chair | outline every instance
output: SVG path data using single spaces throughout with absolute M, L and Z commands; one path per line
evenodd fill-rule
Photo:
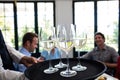
M 115 76 L 117 78 L 120 80 L 120 57 L 119 57 L 117 62 L 117 66 Z

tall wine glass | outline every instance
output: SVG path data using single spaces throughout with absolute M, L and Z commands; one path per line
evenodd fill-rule
M 55 31 L 54 27 L 46 28 L 42 27 L 44 28 L 41 28 L 40 33 L 40 41 L 41 45 L 44 49 L 48 51 L 49 57 L 49 68 L 44 70 L 44 73 L 49 74 L 50 74 L 54 73 L 58 71 L 58 68 L 54 68 L 51 63 L 50 53 L 51 49 L 55 47 L 55 42 L 54 44 L 55 40 L 54 42 L 55 38 Z
M 61 49 L 66 52 L 67 58 L 67 69 L 65 71 L 61 71 L 60 74 L 61 76 L 66 77 L 71 77 L 76 75 L 77 73 L 77 72 L 70 69 L 69 60 L 69 52 L 73 47 L 73 40 L 72 40 L 70 35 L 68 35 L 66 30 L 69 30 L 65 28 L 65 26 L 63 26 L 63 30 L 62 35 L 59 41 L 59 44 L 58 44 L 60 48 Z M 70 27 L 71 26 L 66 26 L 68 27 Z M 68 31 L 70 31 L 71 34 L 71 30 Z M 71 28 L 69 28 L 69 29 L 70 29 Z
M 82 66 L 80 62 L 80 50 L 86 44 L 86 41 L 87 41 L 87 34 L 85 32 L 79 32 L 79 33 L 76 33 L 75 38 L 74 38 L 74 45 L 77 51 L 78 51 L 78 64 L 75 66 L 72 67 L 73 70 L 75 70 L 75 71 L 83 71 L 86 70 L 87 68 L 86 66 Z M 78 30 L 78 29 L 77 29 Z M 80 34 L 81 33 L 81 34 Z
M 58 43 L 61 39 L 63 32 L 64 34 L 63 30 L 64 32 L 62 25 L 58 25 L 57 28 L 57 35 L 56 42 Z M 67 66 L 67 64 L 64 64 L 61 59 L 62 53 L 62 52 L 59 46 L 57 45 L 56 45 L 58 48 L 60 52 L 60 59 L 59 63 L 55 65 L 55 67 L 60 68 L 68 67 Z

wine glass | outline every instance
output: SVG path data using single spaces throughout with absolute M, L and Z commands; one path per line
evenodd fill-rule
M 60 37 L 59 44 L 58 44 L 60 48 L 61 49 L 66 52 L 67 58 L 67 69 L 65 71 L 61 71 L 60 74 L 61 76 L 66 77 L 71 77 L 76 75 L 78 73 L 75 71 L 70 69 L 69 62 L 69 51 L 73 48 L 74 44 L 73 46 L 73 40 L 71 39 L 71 35 L 69 35 L 67 34 L 67 30 L 70 31 L 71 34 L 71 30 L 69 30 L 65 28 L 66 26 L 64 26 L 63 27 L 62 32 L 62 36 Z M 69 26 L 67 26 L 67 27 L 71 27 Z M 69 28 L 69 29 L 70 29 L 71 28 Z
M 56 42 L 58 43 L 62 36 L 63 32 L 63 27 L 60 25 L 58 25 L 57 28 L 57 33 L 56 37 L 57 35 Z M 55 65 L 55 67 L 60 68 L 68 67 L 67 66 L 67 64 L 64 64 L 61 59 L 62 53 L 60 47 L 57 45 L 56 45 L 58 48 L 60 52 L 60 59 L 59 63 Z
M 54 73 L 58 71 L 58 68 L 54 68 L 51 63 L 50 53 L 51 49 L 55 47 L 55 42 L 54 44 L 55 40 L 54 42 L 55 38 L 55 31 L 54 27 L 46 28 L 42 27 L 44 28 L 41 28 L 40 33 L 40 41 L 41 45 L 44 49 L 48 51 L 49 57 L 49 68 L 44 70 L 44 73 L 49 74 L 50 74 Z
M 76 49 L 78 52 L 78 64 L 77 65 L 72 67 L 73 70 L 78 71 L 83 71 L 87 69 L 87 67 L 86 66 L 82 66 L 80 62 L 80 49 L 86 44 L 87 38 L 87 34 L 85 32 L 81 32 L 81 35 L 80 32 L 78 34 L 77 31 L 74 39 L 74 45 Z M 78 28 L 77 30 L 79 31 Z

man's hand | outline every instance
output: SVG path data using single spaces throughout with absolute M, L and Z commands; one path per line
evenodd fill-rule
M 20 63 L 24 64 L 27 68 L 28 67 L 36 63 L 41 62 L 42 62 L 42 61 L 35 59 L 37 58 L 24 56 L 20 61 Z

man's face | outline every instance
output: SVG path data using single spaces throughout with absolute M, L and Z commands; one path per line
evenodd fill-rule
M 34 37 L 32 43 L 30 43 L 29 50 L 31 52 L 33 52 L 38 46 L 38 38 L 36 37 Z
M 95 38 L 95 42 L 97 46 L 103 45 L 105 41 L 101 35 L 96 35 Z

